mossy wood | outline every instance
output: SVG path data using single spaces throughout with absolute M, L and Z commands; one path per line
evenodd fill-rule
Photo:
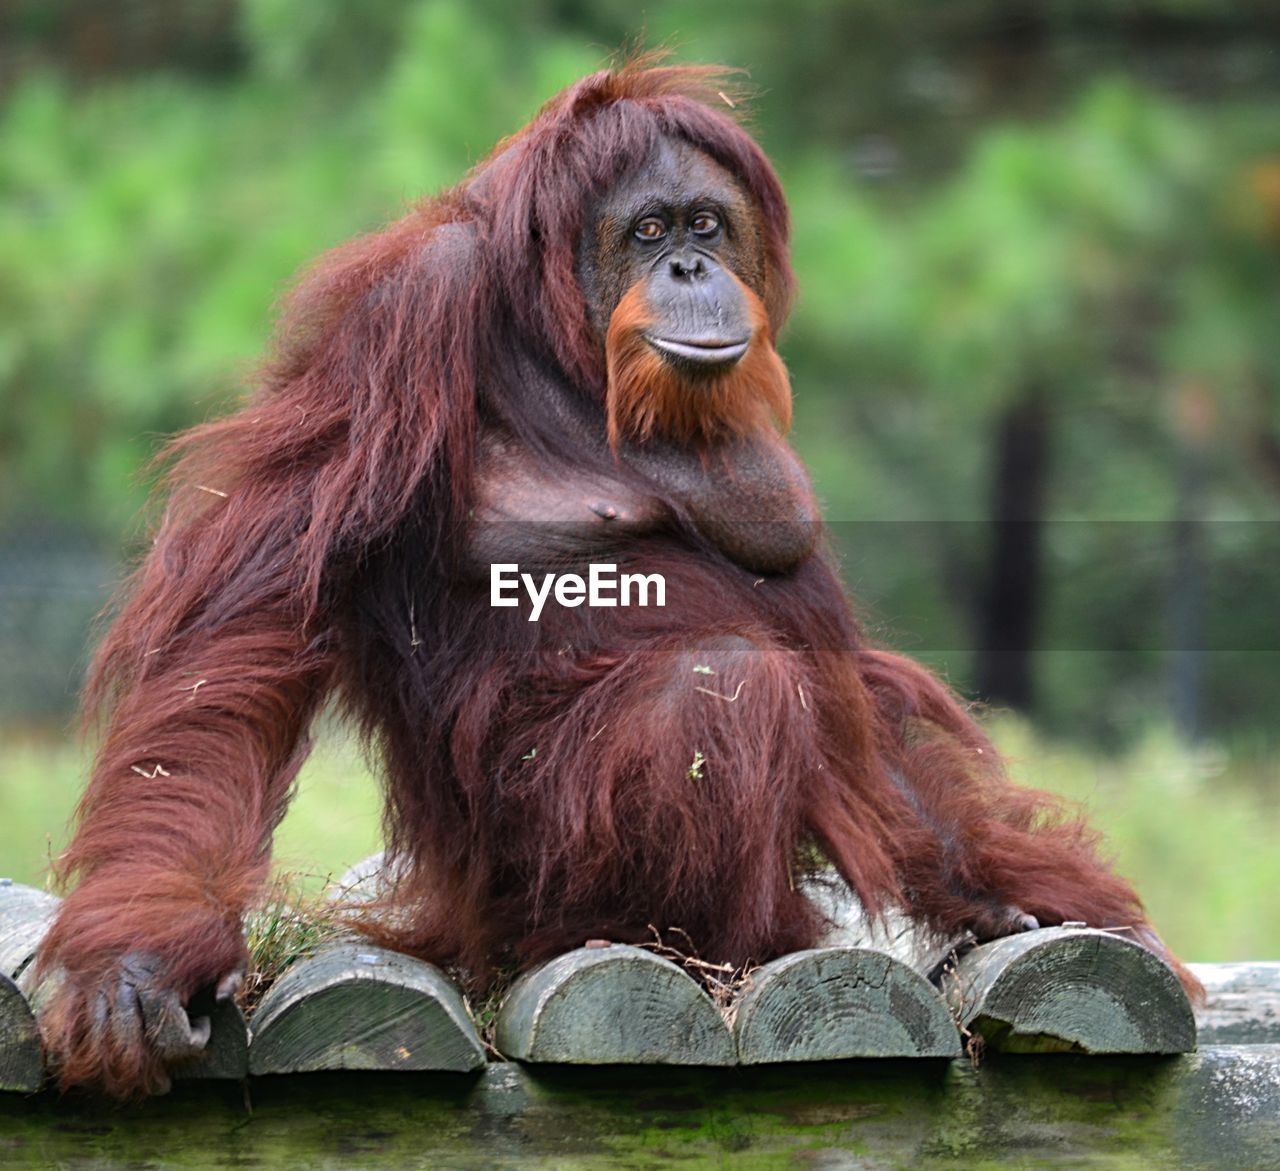
M 959 960 L 944 978 L 944 990 L 962 1026 L 981 1036 L 988 1045 L 1007 1052 L 1047 1052 L 1075 1050 L 1101 1054 L 1169 1054 L 1190 1052 L 1196 1046 L 1196 1025 L 1190 1004 L 1171 968 L 1145 948 L 1100 929 L 1048 928 L 1007 937 L 976 948 Z
M 835 1060 L 862 1057 L 954 1057 L 960 1053 L 959 1035 L 952 1014 L 936 989 L 916 971 L 884 953 L 858 948 L 821 948 L 789 954 L 752 972 L 737 1000 L 734 1027 L 740 1061 L 747 1064 Z
M 719 1011 L 694 980 L 674 963 L 641 948 L 617 944 L 605 947 L 579 949 L 558 957 L 519 978 L 498 1013 L 496 1045 L 505 1056 L 531 1062 L 583 1064 L 655 1064 L 724 1066 L 736 1063 L 735 1043 Z
M 438 968 L 416 959 L 358 941 L 342 941 L 325 946 L 320 952 L 291 966 L 267 994 L 253 1017 L 250 1071 L 257 1074 L 329 1070 L 471 1071 L 485 1065 L 485 1052 L 458 989 Z
M 16 984 L 6 975 L 0 974 L 0 1090 L 28 1092 L 38 1089 L 43 1082 L 43 1061 L 37 1026 L 33 1013 Z
M 1174 1058 L 994 1055 L 975 1068 L 966 1057 L 950 1061 L 880 1060 L 722 1068 L 546 1066 L 494 1063 L 478 1074 L 314 1074 L 254 1079 L 248 1091 L 229 1083 L 185 1084 L 163 1098 L 125 1107 L 52 1093 L 0 1095 L 0 1145 L 7 1170 L 42 1171 L 50 1167 L 306 1168 L 560 1168 L 595 1171 L 642 1167 L 684 1168 L 861 1167 L 970 1171 L 979 1168 L 1107 1168 L 1111 1171 L 1233 1171 L 1280 1167 L 1280 1046 L 1224 1046 Z

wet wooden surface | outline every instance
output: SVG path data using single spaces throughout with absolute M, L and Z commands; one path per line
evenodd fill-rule
M 1191 1056 L 1155 1058 L 996 1054 L 975 1070 L 968 1060 L 878 1060 L 728 1068 L 562 1067 L 493 1063 L 475 1074 L 334 1073 L 255 1078 L 245 1087 L 231 1082 L 185 1083 L 164 1098 L 121 1109 L 72 1097 L 0 1095 L 0 1164 L 8 1168 L 317 1168 L 730 1168 L 930 1168 L 944 1171 L 1038 1167 L 1172 1168 L 1232 1171 L 1280 1166 L 1280 1046 L 1213 1046 Z

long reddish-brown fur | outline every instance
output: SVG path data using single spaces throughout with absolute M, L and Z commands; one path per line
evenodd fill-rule
M 158 955 L 169 983 L 184 999 L 243 959 L 240 922 L 267 872 L 271 832 L 283 813 L 313 715 L 336 688 L 386 763 L 388 844 L 404 875 L 393 912 L 372 928 L 405 949 L 482 974 L 508 955 L 527 963 L 601 934 L 634 939 L 650 925 L 684 928 L 707 958 L 742 963 L 812 944 L 822 924 L 795 881 L 817 844 L 873 912 L 901 903 L 938 930 L 999 928 L 1006 903 L 1053 924 L 1068 919 L 1133 928 L 1157 949 L 1134 891 L 1099 859 L 1093 834 L 1044 795 L 1010 786 L 990 744 L 956 700 L 920 666 L 866 646 L 825 557 L 763 582 L 677 529 L 646 544 L 643 571 L 664 573 L 676 609 L 548 613 L 540 624 L 489 607 L 487 593 L 460 574 L 479 427 L 497 420 L 551 471 L 591 461 L 559 432 L 528 372 L 540 368 L 566 392 L 603 405 L 610 362 L 591 324 L 575 269 L 590 196 L 645 163 L 664 136 L 690 142 L 734 175 L 754 204 L 765 267 L 755 287 L 764 343 L 746 381 L 726 385 L 726 416 L 749 428 L 786 415 L 785 374 L 771 347 L 792 295 L 786 204 L 768 160 L 726 113 L 719 71 L 640 62 L 591 75 L 556 98 L 456 188 L 320 261 L 291 296 L 259 391 L 241 412 L 183 435 L 172 445 L 168 511 L 92 666 L 85 709 L 102 721 L 101 747 L 60 874 L 77 882 L 41 950 L 41 970 L 62 974 L 42 1027 L 63 1081 L 125 1095 L 164 1086 L 165 1068 L 145 1039 L 104 1019 L 101 995 L 126 952 Z M 644 402 L 642 370 L 621 341 L 614 353 L 615 433 L 665 427 L 692 439 L 697 429 L 665 393 Z

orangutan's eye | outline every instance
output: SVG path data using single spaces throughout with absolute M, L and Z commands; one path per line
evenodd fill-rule
M 659 218 L 651 216 L 643 219 L 636 225 L 634 233 L 637 238 L 644 241 L 655 241 L 664 238 L 667 234 L 667 227 Z
M 714 213 L 707 211 L 702 211 L 695 214 L 690 223 L 690 229 L 694 234 L 702 236 L 711 236 L 719 230 L 720 222 L 718 218 Z

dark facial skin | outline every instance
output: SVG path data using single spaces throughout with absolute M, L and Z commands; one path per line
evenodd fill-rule
M 760 243 L 754 227 L 753 210 L 744 192 L 727 170 L 685 143 L 665 141 L 649 165 L 611 190 L 594 209 L 593 230 L 586 235 L 581 263 L 581 278 L 593 323 L 602 338 L 614 309 L 628 290 L 641 281 L 654 321 L 644 336 L 664 359 L 686 372 L 723 369 L 745 355 L 752 333 L 745 300 L 731 272 L 759 294 L 763 281 Z
M 491 561 L 514 561 L 529 569 L 561 567 L 568 556 L 606 558 L 644 534 L 669 526 L 673 519 L 664 499 L 674 500 L 707 540 L 744 568 L 764 574 L 789 572 L 812 553 L 817 535 L 818 511 L 803 466 L 780 436 L 732 438 L 704 452 L 657 437 L 643 443 L 624 443 L 617 457 L 631 474 L 617 475 L 614 455 L 606 451 L 599 410 L 582 403 L 532 367 L 526 373 L 525 392 L 540 399 L 560 426 L 580 436 L 583 450 L 595 452 L 594 471 L 579 467 L 548 469 L 511 437 L 493 430 L 483 438 L 471 554 L 475 572 L 486 575 Z M 764 259 L 753 206 L 732 175 L 707 156 L 680 142 L 665 142 L 647 166 L 600 198 L 584 236 L 578 271 L 590 316 L 603 345 L 611 316 L 621 299 L 641 281 L 654 320 L 644 336 L 663 358 L 692 379 L 730 366 L 744 355 L 752 335 L 742 291 L 730 273 L 759 296 L 764 285 Z

